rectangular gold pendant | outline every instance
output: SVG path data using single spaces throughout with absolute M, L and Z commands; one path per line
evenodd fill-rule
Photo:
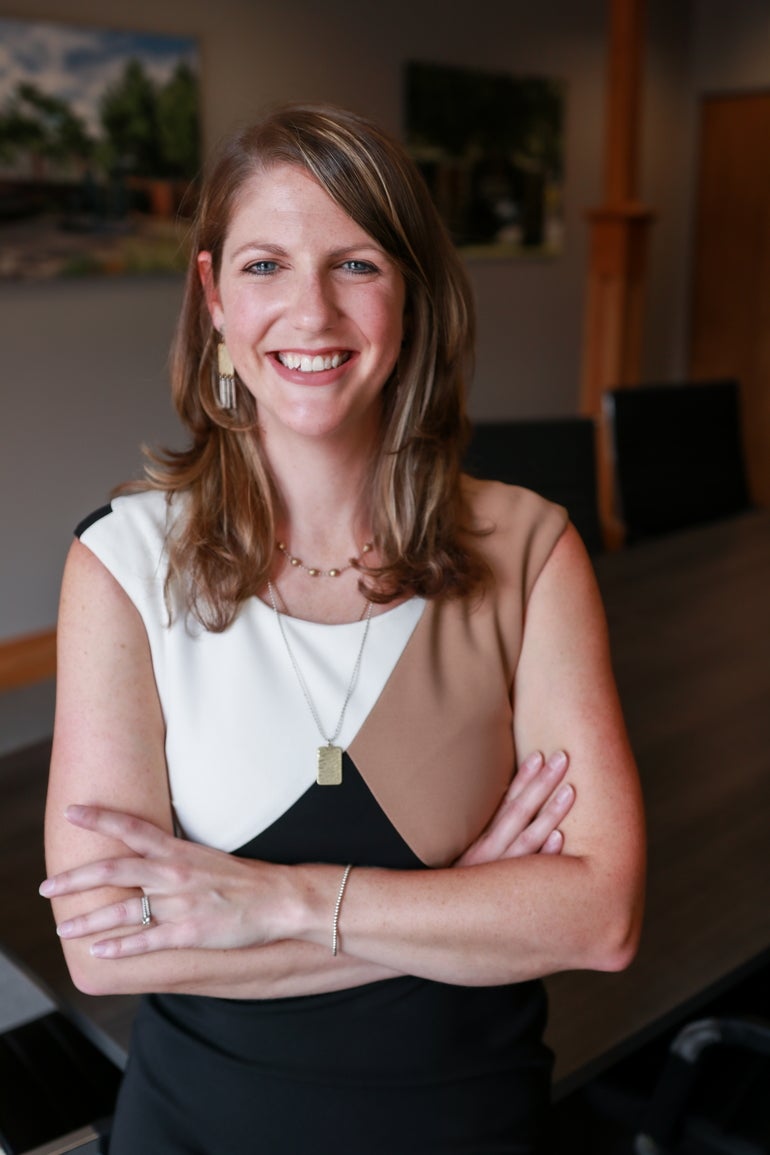
M 341 748 L 333 745 L 327 745 L 317 748 L 317 785 L 322 786 L 335 786 L 342 784 L 342 756 L 343 752 Z

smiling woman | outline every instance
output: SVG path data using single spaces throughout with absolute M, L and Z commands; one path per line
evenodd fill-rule
M 564 512 L 531 492 L 462 476 L 465 378 L 473 346 L 473 309 L 467 280 L 416 170 L 397 143 L 370 122 L 334 108 L 280 108 L 227 143 L 212 164 L 201 198 L 172 365 L 174 399 L 191 441 L 186 451 L 155 456 L 146 477 L 81 524 L 66 565 L 59 620 L 57 710 L 46 825 L 50 896 L 73 980 L 88 993 L 143 993 L 109 1153 L 324 1155 L 533 1155 L 548 1102 L 550 1056 L 542 1041 L 545 1010 L 541 976 L 566 968 L 618 969 L 635 954 L 641 910 L 643 839 L 638 784 L 611 672 L 605 625 L 590 563 Z
M 343 434 L 348 441 L 370 449 L 379 428 L 382 389 L 395 370 L 403 336 L 405 296 L 404 279 L 394 260 L 369 237 L 306 171 L 294 165 L 278 165 L 251 179 L 243 190 L 231 220 L 216 276 L 211 251 L 200 252 L 198 265 L 214 327 L 223 335 L 240 381 L 257 402 L 262 443 L 275 475 L 300 436 L 327 437 Z

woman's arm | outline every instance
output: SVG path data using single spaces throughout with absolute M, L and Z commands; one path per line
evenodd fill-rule
M 453 871 L 433 871 L 402 879 L 385 871 L 354 870 L 348 885 L 341 914 L 340 933 L 345 952 L 449 983 L 488 984 L 528 979 L 566 969 L 620 970 L 632 960 L 638 943 L 643 905 L 645 848 L 641 792 L 613 677 L 605 617 L 591 564 L 577 532 L 570 526 L 556 545 L 533 590 L 527 608 L 523 645 L 515 681 L 515 734 L 518 749 L 566 747 L 570 754 L 570 775 L 579 801 L 563 824 L 564 853 L 554 857 L 534 855 Z M 326 932 L 325 915 L 334 878 L 328 880 L 323 903 L 314 900 L 318 879 L 309 876 L 300 935 L 321 943 Z
M 564 853 L 552 858 L 535 855 L 450 873 L 438 871 L 410 880 L 408 890 L 385 872 L 354 871 L 347 888 L 340 926 L 345 951 L 446 981 L 479 984 L 521 980 L 566 969 L 620 970 L 633 959 L 640 931 L 644 883 L 644 832 L 641 793 L 612 672 L 606 622 L 591 564 L 575 528 L 567 527 L 542 572 L 528 601 L 523 644 L 515 682 L 515 732 L 517 749 L 551 749 L 562 744 L 570 753 L 570 776 L 579 800 L 563 824 Z M 320 934 L 318 910 L 310 933 Z
M 639 788 L 611 672 L 605 622 L 591 566 L 575 531 L 565 532 L 531 594 L 516 684 L 516 736 L 518 748 L 553 748 L 559 739 L 570 751 L 571 776 L 581 801 L 564 822 L 565 854 L 533 855 L 444 870 L 407 872 L 367 869 L 353 871 L 344 900 L 340 928 L 344 955 L 396 973 L 412 973 L 448 982 L 487 984 L 519 980 L 571 968 L 619 969 L 631 960 L 638 940 L 643 884 L 643 822 Z M 162 958 L 173 948 L 226 947 L 242 949 L 244 943 L 274 943 L 288 938 L 329 951 L 332 909 L 340 879 L 340 868 L 323 866 L 284 868 L 255 863 L 243 864 L 244 875 L 218 887 L 223 909 L 214 912 L 205 882 L 186 861 L 170 877 L 163 861 L 170 839 L 122 816 L 89 809 L 74 817 L 83 827 L 114 834 L 143 856 L 139 861 L 107 859 L 56 881 L 56 894 L 93 889 L 107 870 L 124 886 L 141 886 L 153 895 L 160 922 L 146 931 L 109 941 L 102 956 L 114 960 Z M 190 852 L 184 844 L 173 849 L 178 862 Z
M 65 808 L 76 801 L 128 812 L 171 834 L 172 816 L 164 750 L 164 723 L 154 678 L 148 641 L 140 616 L 124 591 L 90 550 L 76 541 L 69 552 L 63 579 L 57 633 L 57 703 L 45 825 L 46 857 L 49 874 L 125 853 L 126 845 L 103 831 L 79 829 L 65 819 Z M 190 950 L 134 959 L 110 973 L 89 953 L 93 936 L 61 943 L 74 983 L 88 994 L 157 990 L 175 990 L 227 994 L 231 997 L 249 997 L 269 987 L 273 994 L 307 993 L 389 977 L 391 970 L 351 958 L 331 960 L 342 964 L 332 968 L 326 951 L 310 943 L 280 943 L 267 950 L 237 951 Z M 127 888 L 106 876 L 96 892 L 56 897 L 53 910 L 59 923 L 109 903 L 120 910 L 141 895 L 135 884 Z
M 170 837 L 172 822 L 164 755 L 164 728 L 145 631 L 138 614 L 125 593 L 88 549 L 75 542 L 65 569 L 59 618 L 57 712 L 46 821 L 47 860 L 50 874 L 86 868 L 91 881 L 88 891 L 67 891 L 62 879 L 53 901 L 67 960 L 76 985 L 88 993 L 172 990 L 240 998 L 314 993 L 392 976 L 397 970 L 347 955 L 332 959 L 327 944 L 285 939 L 263 926 L 272 911 L 293 908 L 292 869 L 244 860 Z M 522 764 L 494 821 L 459 861 L 463 864 L 538 852 L 558 854 L 562 840 L 558 826 L 573 805 L 571 788 L 555 792 L 567 769 L 563 763 L 533 755 Z M 161 910 L 156 882 L 141 875 L 146 844 L 141 841 L 128 851 L 124 830 L 138 826 L 137 818 L 151 824 L 160 848 L 154 865 L 165 872 L 164 883 L 178 894 L 173 918 L 188 925 L 172 950 L 146 952 L 147 933 L 139 934 L 140 954 L 108 966 L 90 952 L 96 938 L 121 927 L 139 932 L 141 888 Z M 90 809 L 77 825 L 65 818 L 65 809 L 77 800 L 100 808 L 98 820 Z M 251 935 L 236 942 L 226 927 L 228 917 L 243 909 L 251 910 L 252 924 L 241 913 L 234 916 Z M 105 807 L 134 817 L 111 820 L 103 815 Z M 171 928 L 172 911 L 165 899 L 165 933 Z M 129 853 L 138 856 L 118 869 L 113 863 Z M 181 898 L 181 875 L 186 875 L 187 893 Z M 191 896 L 197 887 L 198 911 Z M 223 927 L 213 929 L 218 916 Z

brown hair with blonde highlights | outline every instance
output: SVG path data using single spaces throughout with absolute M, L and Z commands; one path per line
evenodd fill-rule
M 195 261 L 200 251 L 211 252 L 214 280 L 218 279 L 227 230 L 245 182 L 277 165 L 292 164 L 307 170 L 330 197 L 390 255 L 404 277 L 406 289 L 405 340 L 396 371 L 383 390 L 382 436 L 368 476 L 368 512 L 383 564 L 377 569 L 361 567 L 360 588 L 370 600 L 384 604 L 409 592 L 430 598 L 471 593 L 483 579 L 486 568 L 471 544 L 460 482 L 460 463 L 467 435 L 465 380 L 470 369 L 474 336 L 474 312 L 468 280 L 416 167 L 396 140 L 365 119 L 334 107 L 283 106 L 229 139 L 220 150 L 203 185 L 192 230 L 192 247 L 183 303 L 172 352 L 172 387 L 175 406 L 192 439 L 189 449 L 152 454 L 145 481 L 131 488 L 157 488 L 184 496 L 183 515 L 170 539 L 168 589 L 181 590 L 186 607 L 209 629 L 222 630 L 232 621 L 242 601 L 264 589 L 274 558 L 275 529 L 282 503 L 260 443 L 257 404 L 239 382 L 235 411 L 219 409 L 211 382 L 217 342 Z

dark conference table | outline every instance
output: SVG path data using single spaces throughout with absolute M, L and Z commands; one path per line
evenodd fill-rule
M 595 566 L 608 617 L 615 670 L 642 783 L 647 812 L 649 859 L 646 915 L 640 952 L 629 970 L 618 974 L 571 972 L 549 977 L 550 1021 L 547 1038 L 556 1055 L 556 1092 L 562 1095 L 686 1013 L 695 1013 L 710 991 L 770 956 L 770 514 L 761 510 L 598 557 Z

